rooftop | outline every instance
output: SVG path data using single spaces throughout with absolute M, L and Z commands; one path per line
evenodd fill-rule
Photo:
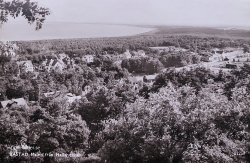
M 145 78 L 148 80 L 154 80 L 155 79 L 157 75 L 145 75 Z
M 19 99 L 14 99 L 5 101 L 1 101 L 1 104 L 3 108 L 5 108 L 9 105 L 7 104 L 11 105 L 15 103 L 19 106 L 27 106 L 27 105 L 26 101 L 22 98 L 17 98 Z
M 140 76 L 134 77 L 133 76 L 128 78 L 130 82 L 131 81 L 133 83 L 140 82 L 138 81 L 143 81 L 143 77 L 138 77 Z
M 27 64 L 31 66 L 33 66 L 32 62 L 29 60 L 27 61 L 23 61 L 15 62 L 19 65 L 22 65 Z

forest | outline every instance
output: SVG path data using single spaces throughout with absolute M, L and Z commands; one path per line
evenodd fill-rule
M 247 39 L 238 39 L 222 38 L 214 36 L 199 36 L 179 35 L 158 34 L 146 35 L 125 37 L 109 38 L 97 38 L 75 39 L 67 39 L 49 40 L 27 41 L 23 41 L 15 42 L 20 49 L 20 53 L 23 55 L 46 54 L 46 53 L 50 54 L 52 52 L 64 52 L 70 55 L 74 55 L 78 56 L 90 54 L 101 55 L 105 51 L 111 54 L 116 53 L 114 52 L 120 53 L 124 52 L 128 49 L 133 50 L 143 50 L 147 52 L 151 52 L 149 47 L 160 46 L 172 46 L 179 47 L 193 51 L 195 51 L 196 47 L 198 51 L 207 50 L 213 47 L 214 48 L 237 47 L 242 46 L 242 44 L 248 44 L 249 46 L 250 41 Z

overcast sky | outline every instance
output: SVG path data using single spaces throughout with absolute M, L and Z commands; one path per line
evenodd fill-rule
M 50 8 L 52 14 L 48 16 L 47 21 L 68 22 L 98 23 L 113 23 L 134 24 L 157 25 L 176 25 L 199 26 L 246 26 L 250 27 L 250 0 L 33 0 L 39 2 L 40 6 L 46 7 Z

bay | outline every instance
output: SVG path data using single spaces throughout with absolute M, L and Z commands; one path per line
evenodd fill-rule
M 0 40 L 12 41 L 31 40 L 36 40 L 59 39 L 82 38 L 88 38 L 107 37 L 111 37 L 128 36 L 135 35 L 152 31 L 155 28 L 147 28 L 136 26 L 123 25 L 97 24 L 72 23 L 44 23 L 42 29 L 38 31 L 35 31 L 35 24 L 30 25 L 26 22 L 18 22 L 16 23 L 5 23 L 1 29 L 0 27 Z

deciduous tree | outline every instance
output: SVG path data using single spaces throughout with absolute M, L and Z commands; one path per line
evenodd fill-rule
M 14 18 L 18 17 L 20 15 L 27 19 L 28 23 L 31 24 L 35 22 L 36 22 L 36 30 L 38 30 L 42 28 L 42 23 L 44 23 L 46 16 L 50 14 L 49 8 L 39 7 L 37 2 L 30 2 L 30 0 L 16 0 L 8 1 L 0 0 L 0 23 L 2 24 L 7 22 L 8 21 L 8 17 L 9 15 L 13 17 Z

